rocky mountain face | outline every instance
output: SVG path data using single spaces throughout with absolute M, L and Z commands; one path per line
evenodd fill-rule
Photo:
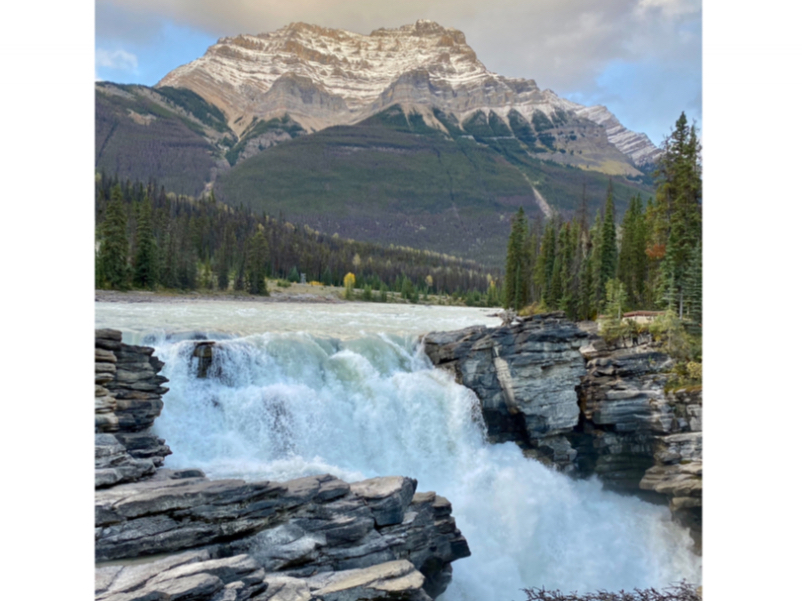
M 96 83 L 96 168 L 122 180 L 155 181 L 169 192 L 197 196 L 214 191 L 216 198 L 229 205 L 284 218 L 298 225 L 356 240 L 411 247 L 476 260 L 489 266 L 503 266 L 511 217 L 519 206 L 530 216 L 573 215 L 585 197 L 591 215 L 603 207 L 610 179 L 617 215 L 623 215 L 632 196 L 654 194 L 647 167 L 659 152 L 644 135 L 627 131 L 605 107 L 584 107 L 539 88 L 533 80 L 509 78 L 487 71 L 461 33 L 426 20 L 394 29 L 381 29 L 366 35 L 296 23 L 271 33 L 222 38 L 200 58 L 167 74 L 156 87 Z
M 457 528 L 448 501 L 432 492 L 416 493 L 416 480 L 399 476 L 377 478 L 350 484 L 328 475 L 305 477 L 287 482 L 227 480 L 209 480 L 199 469 L 169 470 L 161 466 L 170 448 L 148 431 L 161 411 L 165 377 L 157 375 L 163 365 L 150 348 L 123 344 L 118 330 L 96 330 L 96 402 L 95 584 L 97 601 L 129 601 L 137 599 L 216 601 L 286 601 L 312 598 L 332 601 L 344 599 L 430 601 L 445 590 L 451 578 L 451 562 L 471 554 L 466 541 Z
M 296 22 L 272 33 L 221 38 L 200 58 L 169 72 L 155 87 L 187 88 L 224 112 L 230 129 L 242 137 L 254 123 L 288 116 L 310 133 L 333 125 L 354 124 L 395 104 L 420 113 L 429 124 L 447 130 L 432 116 L 435 109 L 447 115 L 458 127 L 481 114 L 487 119 L 494 118 L 513 131 L 523 123 L 537 134 L 538 129 L 559 129 L 554 133 L 566 135 L 559 146 L 567 151 L 582 149 L 575 143 L 580 135 L 596 137 L 620 173 L 637 173 L 635 166 L 653 157 L 657 151 L 644 135 L 629 132 L 603 107 L 581 107 L 537 86 L 534 80 L 503 77 L 487 70 L 467 43 L 464 33 L 424 19 L 396 29 L 380 29 L 365 35 Z M 568 164 L 586 164 L 576 156 Z M 567 124 L 562 130 L 553 120 Z M 577 129 L 594 133 L 577 133 Z
M 519 319 L 507 326 L 488 328 L 481 326 L 453 332 L 431 333 L 423 338 L 426 352 L 435 366 L 451 371 L 458 381 L 477 393 L 492 442 L 515 441 L 527 455 L 578 477 L 597 476 L 611 489 L 667 503 L 675 519 L 688 527 L 701 548 L 702 475 L 701 390 L 666 392 L 667 372 L 673 365 L 671 358 L 653 347 L 648 336 L 611 345 L 579 328 L 558 312 Z

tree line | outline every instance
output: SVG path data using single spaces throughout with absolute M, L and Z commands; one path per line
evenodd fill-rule
M 199 198 L 180 196 L 167 192 L 155 182 L 125 182 L 101 172 L 96 175 L 96 287 L 118 289 L 238 290 L 267 295 L 266 277 L 298 282 L 303 273 L 307 280 L 327 285 L 342 285 L 345 274 L 354 273 L 354 286 L 365 291 L 393 291 L 414 302 L 426 294 L 449 294 L 470 304 L 497 304 L 495 283 L 501 276 L 500 270 L 486 268 L 478 263 L 432 252 L 356 241 L 323 234 L 308 227 L 287 222 L 280 216 L 260 215 L 217 202 L 213 193 Z
M 700 325 L 702 313 L 702 215 L 701 148 L 694 125 L 689 125 L 683 112 L 666 140 L 655 170 L 656 194 L 645 203 L 639 195 L 632 198 L 619 227 L 617 224 L 611 184 L 608 189 L 604 212 L 599 211 L 590 225 L 584 193 L 578 210 L 569 221 L 558 216 L 544 222 L 539 217 L 529 223 L 521 208 L 514 219 L 508 244 L 503 291 L 503 306 L 520 310 L 533 304 L 539 309 L 559 309 L 575 320 L 595 319 L 600 312 L 620 316 L 623 311 L 670 309 L 681 318 Z

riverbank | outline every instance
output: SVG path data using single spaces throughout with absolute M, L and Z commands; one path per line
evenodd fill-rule
M 243 292 L 228 291 L 224 292 L 216 291 L 199 292 L 195 291 L 156 291 L 134 290 L 128 291 L 106 290 L 95 290 L 95 302 L 136 303 L 188 303 L 200 301 L 234 301 L 264 303 L 286 302 L 299 303 L 327 303 L 331 304 L 350 302 L 341 299 L 341 288 L 312 286 L 307 284 L 293 284 L 288 288 L 283 288 L 276 286 L 271 286 L 269 296 L 254 295 Z

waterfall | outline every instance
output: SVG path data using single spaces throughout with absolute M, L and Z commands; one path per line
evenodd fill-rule
M 598 480 L 576 481 L 523 456 L 515 444 L 487 444 L 478 400 L 471 391 L 455 383 L 448 373 L 435 370 L 412 336 L 370 334 L 347 340 L 293 333 L 266 333 L 222 340 L 216 344 L 208 378 L 198 379 L 192 340 L 156 338 L 156 355 L 167 363 L 163 372 L 170 380 L 163 411 L 153 428 L 174 450 L 165 465 L 172 468 L 199 467 L 211 477 L 284 480 L 310 474 L 330 473 L 349 482 L 381 475 L 405 475 L 418 479 L 418 492 L 433 490 L 451 500 L 457 524 L 469 542 L 473 556 L 454 562 L 454 579 L 442 599 L 449 601 L 522 600 L 524 586 L 580 590 L 661 587 L 685 578 L 699 583 L 702 567 L 687 532 L 670 521 L 669 509 L 605 491 Z

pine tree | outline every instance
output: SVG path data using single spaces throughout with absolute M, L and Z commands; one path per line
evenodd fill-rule
M 640 308 L 644 306 L 645 287 L 647 272 L 647 262 L 646 247 L 647 239 L 645 221 L 640 195 L 632 198 L 628 209 L 624 216 L 621 228 L 621 246 L 618 267 L 618 278 L 624 285 L 627 298 L 632 308 Z
M 598 210 L 594 223 L 589 233 L 591 242 L 590 263 L 590 268 L 592 276 L 592 311 L 596 313 L 603 304 L 603 295 L 604 285 L 601 280 L 602 272 L 602 235 L 603 231 L 602 214 Z
M 268 258 L 268 248 L 267 241 L 264 236 L 263 228 L 259 225 L 259 229 L 249 239 L 247 255 L 247 273 L 248 289 L 251 294 L 266 295 L 267 291 L 265 280 L 266 276 L 266 266 Z
M 701 324 L 702 320 L 702 246 L 700 240 L 692 251 L 686 277 L 686 313 L 693 324 Z
M 606 288 L 606 282 L 616 277 L 617 263 L 617 252 L 615 218 L 615 209 L 613 199 L 613 190 L 611 179 L 608 188 L 603 224 L 602 223 L 599 275 L 600 296 Z
M 234 243 L 234 235 L 232 225 L 227 225 L 224 232 L 222 246 L 216 254 L 215 257 L 216 260 L 215 265 L 217 284 L 218 289 L 227 291 L 229 283 L 229 273 L 233 259 Z
M 611 279 L 606 282 L 605 289 L 605 312 L 608 319 L 621 320 L 623 309 L 627 302 L 625 289 L 623 283 L 616 279 Z
M 524 250 L 524 245 L 527 235 L 527 223 L 522 206 L 512 221 L 511 232 L 508 242 L 504 287 L 504 307 L 520 310 L 526 304 L 528 283 L 525 279 L 527 268 Z
M 701 171 L 701 148 L 696 135 L 695 126 L 689 125 L 683 112 L 664 145 L 664 151 L 658 163 L 657 180 L 658 184 L 655 222 L 653 232 L 653 242 L 665 244 L 665 258 L 661 265 L 661 286 L 664 298 L 671 299 L 668 307 L 677 310 L 679 317 L 683 317 L 686 292 L 689 282 L 688 277 L 694 249 L 701 240 L 702 227 L 701 204 L 702 194 Z
M 552 288 L 553 282 L 553 276 L 556 258 L 556 225 L 554 220 L 549 220 L 545 226 L 535 267 L 535 287 L 539 294 L 539 301 L 546 306 L 554 308 L 553 302 L 555 294 Z
M 130 270 L 128 262 L 129 248 L 127 233 L 127 216 L 123 205 L 121 188 L 118 183 L 112 190 L 111 201 L 108 206 L 105 219 L 100 229 L 100 236 L 98 256 L 98 264 L 101 274 L 100 279 L 109 287 L 113 289 L 124 290 L 129 288 Z
M 136 235 L 136 251 L 134 261 L 133 282 L 136 287 L 152 289 L 156 287 L 159 271 L 158 250 L 152 224 L 152 207 L 150 198 L 146 196 L 144 200 L 140 201 L 138 208 Z

